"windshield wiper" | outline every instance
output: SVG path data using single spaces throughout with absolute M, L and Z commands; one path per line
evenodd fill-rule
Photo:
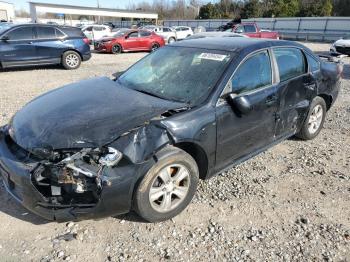
M 155 97 L 162 99 L 169 100 L 165 98 L 150 92 L 144 90 L 134 89 L 135 90 L 142 93 Z

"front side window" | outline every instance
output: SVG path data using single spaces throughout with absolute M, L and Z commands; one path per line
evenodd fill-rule
M 170 28 L 163 28 L 163 32 L 171 32 Z
M 234 77 L 232 79 L 232 91 L 237 94 L 257 89 L 262 87 L 272 85 L 272 72 L 270 58 L 268 52 L 264 51 L 254 55 L 246 60 L 238 69 L 235 73 Z
M 238 26 L 235 30 L 234 32 L 237 33 L 244 33 L 245 31 L 244 32 L 244 27 L 242 26 Z
M 8 36 L 9 38 L 9 40 L 30 40 L 34 38 L 33 35 L 33 27 L 20 27 L 22 28 L 18 28 L 11 31 L 5 36 Z
M 86 31 L 91 32 L 92 31 L 92 27 L 88 27 L 83 31 Z
M 227 52 L 216 50 L 211 50 L 182 47 L 172 47 L 168 46 L 160 49 L 147 56 L 134 65 L 122 75 L 118 78 L 117 82 L 125 87 L 154 95 L 165 99 L 179 101 L 195 105 L 205 100 L 213 89 L 231 60 L 231 54 Z
M 273 51 L 275 55 L 279 71 L 280 79 L 281 82 L 285 81 L 304 74 L 305 72 L 306 74 L 306 68 L 304 56 L 301 50 L 296 48 L 275 48 Z
M 129 38 L 137 38 L 138 36 L 138 32 L 133 32 L 129 34 Z
M 105 29 L 102 27 L 94 27 L 93 30 L 96 31 L 102 31 Z
M 56 38 L 56 35 L 55 28 L 51 27 L 37 27 L 37 35 L 38 39 L 52 39 Z
M 309 70 L 312 72 L 316 72 L 316 71 L 320 70 L 320 65 L 319 60 L 318 62 L 315 58 L 308 54 L 306 54 L 307 59 L 309 67 Z

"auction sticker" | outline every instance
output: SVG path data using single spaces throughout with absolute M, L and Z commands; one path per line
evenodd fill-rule
M 223 61 L 226 57 L 227 59 L 227 55 L 216 54 L 212 53 L 201 53 L 198 57 L 198 58 L 203 59 L 213 60 L 218 61 Z

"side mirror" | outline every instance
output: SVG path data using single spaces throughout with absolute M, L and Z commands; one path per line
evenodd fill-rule
M 227 96 L 227 100 L 228 102 L 231 106 L 242 114 L 247 114 L 252 110 L 252 106 L 250 102 L 246 96 L 237 96 L 236 94 L 232 93 L 231 93 Z
M 2 36 L 0 40 L 5 42 L 11 39 L 7 36 L 3 36 L 3 38 Z
M 112 74 L 113 78 L 114 76 L 114 81 L 118 79 L 125 71 L 120 71 L 122 72 L 117 72 Z
M 125 39 L 128 39 L 129 37 L 129 35 L 127 35 L 126 34 Z

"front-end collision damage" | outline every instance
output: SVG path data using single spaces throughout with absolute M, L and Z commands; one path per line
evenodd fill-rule
M 105 147 L 100 149 L 83 149 L 75 153 L 59 152 L 63 159 L 57 162 L 53 162 L 49 160 L 40 161 L 31 173 L 31 179 L 33 184 L 42 195 L 47 199 L 49 204 L 68 205 L 95 205 L 98 201 L 103 187 L 112 184 L 104 174 L 104 168 L 113 168 L 122 159 L 122 154 L 116 149 L 109 147 Z
M 109 195 L 108 199 L 112 199 L 112 195 L 115 194 L 114 199 L 119 197 L 120 190 L 124 192 L 125 199 L 129 199 L 127 205 L 130 210 L 133 190 L 135 184 L 141 176 L 146 173 L 156 160 L 153 157 L 158 150 L 171 143 L 171 138 L 165 128 L 152 124 L 147 123 L 143 126 L 134 129 L 124 134 L 114 141 L 104 147 L 92 149 L 84 148 L 74 152 L 56 150 L 51 154 L 55 158 L 46 160 L 42 160 L 31 170 L 31 182 L 37 190 L 43 197 L 44 200 L 37 205 L 47 208 L 55 209 L 68 208 L 79 208 L 83 209 L 92 208 L 99 206 L 106 210 L 114 210 L 109 205 L 110 200 L 105 199 L 104 195 Z M 115 192 L 118 187 L 119 192 Z

